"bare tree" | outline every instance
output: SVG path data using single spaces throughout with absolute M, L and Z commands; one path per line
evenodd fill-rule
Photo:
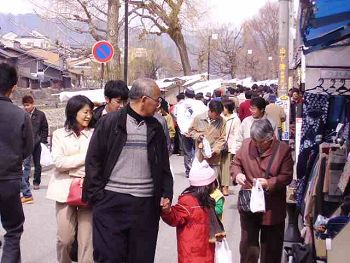
M 277 68 L 278 60 L 278 19 L 279 13 L 278 2 L 273 2 L 269 1 L 259 10 L 258 14 L 243 24 L 244 34 L 244 44 L 247 49 L 253 50 L 253 56 L 254 60 L 258 60 L 259 67 L 255 67 L 253 71 L 257 70 L 261 72 L 254 72 L 254 74 L 260 78 L 263 78 L 267 76 L 274 76 L 274 72 Z M 273 60 L 267 60 L 269 56 Z M 253 63 L 255 65 L 258 63 Z
M 42 17 L 58 23 L 65 28 L 80 34 L 86 34 L 90 35 L 92 39 L 96 41 L 105 40 L 109 41 L 113 46 L 116 53 L 110 63 L 107 64 L 107 79 L 116 79 L 121 77 L 120 63 L 119 34 L 119 30 L 122 24 L 119 18 L 120 0 L 108 0 L 107 2 L 102 0 L 91 1 L 81 0 L 48 0 L 46 5 L 42 3 L 44 1 L 34 0 L 29 0 L 38 8 L 37 13 Z
M 159 39 L 152 37 L 145 39 L 139 40 L 139 46 L 142 46 L 142 48 L 131 48 L 130 53 L 132 58 L 129 65 L 129 71 L 128 80 L 131 84 L 134 80 L 139 77 L 149 77 L 147 78 L 157 79 L 163 75 L 173 75 L 177 67 L 173 65 L 174 61 L 169 57 L 168 58 L 167 52 Z
M 236 78 L 237 71 L 239 64 L 239 56 L 243 48 L 243 42 L 241 36 L 242 29 L 236 29 L 229 25 L 226 25 L 215 31 L 219 34 L 218 42 L 212 51 L 211 51 L 213 59 L 211 64 L 212 68 L 212 72 L 221 75 L 228 75 L 232 78 Z
M 195 17 L 196 11 L 194 1 L 187 0 L 154 0 L 134 1 L 132 0 L 128 2 L 134 7 L 133 13 L 139 16 L 144 29 L 144 34 L 155 34 L 157 35 L 166 34 L 174 41 L 179 53 L 183 69 L 184 75 L 189 75 L 191 72 L 191 67 L 189 59 L 188 52 L 183 33 L 184 15 L 185 12 L 193 14 L 190 17 Z

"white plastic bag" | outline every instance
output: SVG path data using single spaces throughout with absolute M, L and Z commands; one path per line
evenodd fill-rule
M 211 158 L 212 156 L 212 151 L 209 141 L 204 137 L 202 142 L 203 144 L 202 154 L 203 154 L 205 158 Z
M 216 242 L 215 247 L 215 263 L 232 263 L 232 252 L 229 247 L 227 241 L 225 237 L 221 242 Z
M 264 192 L 263 188 L 261 184 L 258 180 L 256 180 L 251 192 L 250 207 L 251 212 L 254 213 L 261 212 L 265 212 L 265 201 Z
M 50 151 L 46 145 L 42 143 L 41 144 L 41 151 L 40 164 L 43 166 L 48 166 L 53 165 L 53 160 Z

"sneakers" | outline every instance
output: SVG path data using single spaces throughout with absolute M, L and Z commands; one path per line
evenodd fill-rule
M 34 184 L 33 187 L 34 190 L 39 190 L 40 188 L 40 186 L 36 184 Z
M 30 197 L 21 197 L 21 202 L 24 204 L 31 204 L 35 201 L 34 200 L 32 196 Z

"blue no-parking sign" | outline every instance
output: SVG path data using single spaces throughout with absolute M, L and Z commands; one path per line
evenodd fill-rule
M 96 60 L 97 61 L 101 63 L 105 63 L 110 61 L 113 57 L 114 53 L 114 49 L 112 45 L 107 41 L 98 41 L 93 45 L 92 52 L 93 55 Z

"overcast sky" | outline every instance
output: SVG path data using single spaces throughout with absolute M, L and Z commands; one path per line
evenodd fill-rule
M 235 25 L 239 25 L 243 21 L 248 18 L 257 13 L 259 8 L 265 4 L 267 0 L 207 0 L 208 4 L 208 9 L 212 14 L 212 18 L 213 22 L 224 23 L 231 23 Z M 32 4 L 27 0 L 12 0 L 8 1 L 2 0 L 0 7 L 0 13 L 9 13 L 16 14 L 31 13 L 33 9 Z M 278 0 L 271 0 L 276 1 Z

